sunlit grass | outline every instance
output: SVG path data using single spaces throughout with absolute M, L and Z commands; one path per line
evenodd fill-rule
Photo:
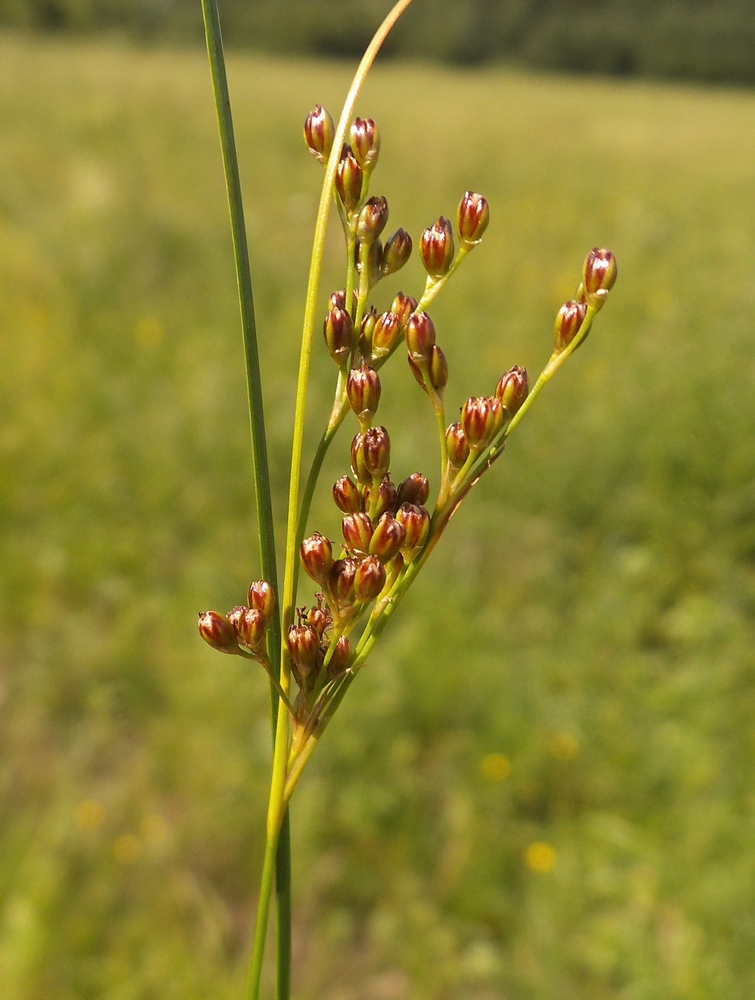
M 359 110 L 378 119 L 385 141 L 375 189 L 389 198 L 392 222 L 417 233 L 470 187 L 484 191 L 494 208 L 490 230 L 433 312 L 450 365 L 449 414 L 471 393 L 491 392 L 502 369 L 521 362 L 534 372 L 548 357 L 554 312 L 573 291 L 585 251 L 600 243 L 618 255 L 620 278 L 596 329 L 511 440 L 507 454 L 466 503 L 311 763 L 293 808 L 296 915 L 295 995 L 304 998 L 531 1000 L 749 1000 L 755 988 L 753 919 L 755 558 L 755 198 L 755 94 L 384 65 L 372 75 Z M 0 41 L 0 731 L 3 822 L 0 856 L 0 991 L 10 999 L 238 997 L 262 843 L 269 747 L 265 678 L 204 648 L 194 631 L 197 610 L 237 604 L 255 574 L 243 368 L 220 162 L 204 53 L 138 52 L 112 45 L 64 45 L 6 37 Z M 301 143 L 302 118 L 318 99 L 336 110 L 349 67 L 235 57 L 230 62 L 250 229 L 276 491 L 285 494 L 298 336 L 320 171 Z M 380 414 L 392 434 L 396 477 L 436 465 L 431 411 L 399 355 L 385 381 Z M 314 368 L 312 440 L 331 396 L 334 369 L 323 348 Z M 336 511 L 326 494 L 316 503 L 312 526 L 336 534 Z M 334 226 L 326 288 L 342 285 Z M 346 471 L 347 428 L 329 466 L 334 478 Z M 418 292 L 421 271 L 414 261 L 400 277 L 404 292 Z

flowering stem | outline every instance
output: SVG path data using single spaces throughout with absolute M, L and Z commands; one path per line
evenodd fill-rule
M 286 546 L 286 562 L 281 609 L 281 633 L 285 635 L 293 619 L 298 574 L 299 546 L 318 473 L 331 439 L 342 417 L 335 422 L 331 420 L 320 442 L 305 489 L 300 509 L 299 498 L 307 391 L 317 299 L 321 273 L 329 206 L 333 195 L 336 171 L 340 153 L 361 86 L 384 40 L 411 0 L 398 0 L 378 29 L 362 58 L 347 96 L 336 131 L 326 168 L 317 215 L 306 298 L 297 386 L 289 489 Z M 279 711 L 277 716 L 267 828 L 267 840 L 247 994 L 248 1000 L 258 1000 L 263 956 L 271 893 L 273 861 L 277 847 L 281 823 L 287 814 L 284 793 L 289 737 L 289 720 L 287 711 Z M 280 641 L 280 685 L 287 696 L 291 683 L 291 667 L 287 644 Z M 214 4 L 214 0 L 203 0 L 203 4 Z

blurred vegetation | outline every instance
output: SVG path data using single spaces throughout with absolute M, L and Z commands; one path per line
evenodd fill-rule
M 590 338 L 534 408 L 502 459 L 471 495 L 312 759 L 294 805 L 295 995 L 302 1000 L 749 1000 L 755 993 L 755 391 L 755 200 L 755 96 L 635 84 L 551 79 L 496 70 L 454 71 L 382 63 L 369 81 L 358 112 L 377 117 L 385 137 L 375 188 L 389 197 L 393 222 L 417 234 L 472 186 L 491 198 L 492 227 L 433 312 L 450 363 L 449 412 L 469 394 L 490 391 L 502 369 L 521 362 L 535 374 L 550 352 L 553 316 L 574 288 L 585 252 L 596 243 L 616 250 L 620 279 Z M 0 37 L 0 856 L 0 981 L 3 1000 L 230 1000 L 240 995 L 263 838 L 269 760 L 268 693 L 261 672 L 211 651 L 195 635 L 197 610 L 232 607 L 256 575 L 244 381 L 225 199 L 205 56 Z M 248 209 L 277 499 L 285 495 L 299 326 L 321 170 L 301 143 L 301 121 L 316 99 L 336 110 L 348 69 L 316 62 L 237 57 L 230 64 Z M 436 467 L 431 411 L 400 356 L 387 368 L 380 414 L 394 437 L 394 476 Z M 312 439 L 325 416 L 335 371 L 323 348 L 313 364 Z M 333 226 L 323 293 L 342 284 L 339 242 Z M 338 518 L 324 488 L 311 525 L 337 535 Z M 324 485 L 347 468 L 348 428 L 335 446 Z M 416 260 L 399 276 L 405 292 L 422 287 Z
M 385 49 L 398 55 L 470 64 L 501 59 L 531 67 L 608 74 L 629 74 L 751 84 L 755 82 L 755 5 L 749 0 L 583 0 L 416 0 Z M 360 55 L 377 24 L 391 6 L 390 0 L 219 0 L 225 35 L 229 42 L 269 52 L 338 55 Z M 189 0 L 0 0 L 0 24 L 77 32 L 105 29 L 123 31 L 140 38 L 200 39 L 201 31 L 200 3 Z

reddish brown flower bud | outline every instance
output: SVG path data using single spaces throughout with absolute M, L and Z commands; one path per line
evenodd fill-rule
M 264 649 L 266 627 L 267 623 L 264 613 L 254 608 L 246 608 L 238 621 L 236 629 L 239 640 L 253 652 L 258 653 Z
M 324 609 L 320 607 L 313 607 L 308 610 L 306 620 L 306 624 L 315 630 L 320 637 L 322 637 L 326 629 L 331 623 L 330 617 Z
M 363 174 L 362 168 L 348 145 L 344 144 L 337 169 L 335 183 L 340 199 L 348 212 L 352 212 L 358 205 L 361 197 Z
M 330 541 L 317 531 L 313 535 L 303 541 L 300 550 L 302 562 L 307 573 L 314 581 L 323 586 L 328 579 L 333 563 L 332 546 Z
M 397 491 L 397 501 L 399 505 L 408 503 L 420 506 L 425 504 L 429 496 L 430 488 L 428 479 L 421 472 L 415 472 L 409 476 L 399 484 Z
M 344 559 L 336 560 L 331 570 L 329 580 L 330 591 L 336 603 L 342 606 L 349 606 L 354 601 L 354 578 L 357 566 L 359 561 L 351 556 Z
M 394 484 L 389 478 L 384 478 L 380 484 L 378 490 L 378 497 L 375 510 L 374 517 L 379 518 L 381 514 L 387 511 L 393 512 L 397 504 L 397 492 Z M 372 493 L 372 487 L 369 492 Z
M 333 487 L 333 497 L 337 507 L 344 513 L 356 513 L 362 509 L 362 498 L 358 488 L 348 476 L 344 476 L 335 483 Z
M 421 367 L 427 364 L 436 338 L 435 327 L 429 315 L 423 312 L 415 312 L 409 317 L 404 331 L 410 358 L 416 364 Z
M 441 215 L 434 225 L 424 231 L 421 238 L 420 251 L 421 257 L 426 270 L 431 277 L 438 278 L 446 274 L 450 268 L 455 252 L 453 233 L 450 221 Z
M 488 201 L 481 195 L 468 190 L 461 200 L 457 214 L 457 229 L 462 243 L 467 244 L 469 248 L 479 243 L 489 223 L 490 213 Z
M 249 606 L 262 612 L 268 621 L 272 616 L 275 608 L 275 595 L 273 589 L 270 584 L 263 580 L 259 580 L 251 584 L 248 593 L 248 602 Z
M 380 280 L 383 275 L 382 269 L 383 263 L 383 248 L 380 240 L 378 237 L 371 246 L 368 261 L 369 287 L 371 288 Z
M 362 448 L 365 466 L 373 479 L 382 479 L 387 472 L 390 464 L 390 439 L 386 427 L 374 427 L 365 431 Z
M 324 165 L 331 151 L 335 132 L 335 128 L 332 117 L 321 105 L 317 104 L 307 117 L 304 124 L 304 139 L 311 153 Z
M 464 404 L 461 415 L 461 423 L 464 434 L 471 450 L 475 451 L 485 448 L 492 440 L 503 425 L 503 411 L 499 400 L 494 396 L 470 397 Z
M 362 511 L 345 515 L 342 521 L 342 531 L 345 542 L 348 548 L 359 552 L 369 553 L 373 529 L 372 523 L 368 515 Z
M 603 304 L 615 282 L 617 275 L 617 265 L 615 256 L 611 251 L 606 249 L 594 248 L 587 256 L 583 269 L 583 287 L 588 300 L 593 300 L 593 304 Z
M 447 429 L 446 434 L 446 442 L 449 462 L 453 468 L 458 469 L 462 467 L 468 458 L 470 449 L 460 422 L 452 423 Z
M 356 118 L 351 127 L 351 141 L 356 159 L 363 168 L 369 171 L 373 169 L 378 157 L 380 146 L 380 135 L 376 123 L 371 119 Z
M 436 344 L 432 348 L 429 360 L 428 369 L 428 377 L 431 387 L 438 393 L 442 393 L 446 386 L 448 381 L 448 365 L 446 357 L 441 348 Z
M 400 317 L 392 312 L 385 312 L 378 319 L 372 335 L 372 356 L 377 359 L 386 357 L 393 351 L 401 337 L 402 330 Z
M 200 635 L 210 646 L 224 653 L 231 654 L 238 654 L 238 643 L 235 629 L 232 623 L 223 615 L 214 611 L 209 611 L 199 614 L 198 627 Z
M 234 628 L 238 638 L 239 632 L 239 623 L 242 616 L 249 608 L 245 605 L 239 605 L 241 606 L 236 606 L 228 613 L 227 618 Z
M 371 538 L 369 549 L 370 554 L 377 556 L 383 564 L 389 562 L 401 549 L 405 536 L 405 528 L 403 524 L 396 520 L 392 513 L 386 511 L 378 520 Z
M 406 562 L 411 562 L 421 550 L 427 539 L 430 527 L 430 515 L 424 506 L 407 503 L 403 503 L 396 514 L 396 520 L 404 526 L 405 532 L 405 538 L 402 547 L 402 552 Z
M 341 675 L 348 667 L 351 654 L 351 646 L 347 636 L 341 636 L 337 642 L 327 667 L 328 676 L 332 679 Z
M 314 629 L 306 625 L 291 626 L 288 630 L 287 643 L 291 657 L 302 678 L 306 678 L 307 674 L 317 665 L 318 656 L 320 652 L 320 637 Z
M 361 602 L 373 601 L 380 593 L 386 581 L 386 570 L 376 555 L 369 555 L 360 562 L 356 570 L 354 578 L 354 591 L 356 599 Z
M 351 317 L 347 311 L 339 308 L 329 310 L 323 328 L 323 333 L 328 350 L 334 362 L 340 367 L 345 364 L 351 353 L 354 340 L 354 330 Z
M 555 323 L 554 347 L 557 352 L 563 351 L 574 339 L 577 335 L 586 315 L 587 309 L 587 303 L 573 300 L 565 303 L 558 312 Z
M 364 459 L 363 449 L 364 439 L 364 434 L 361 432 L 354 436 L 351 446 L 351 467 L 358 483 L 363 486 L 371 484 L 372 478 L 370 471 L 367 468 Z
M 379 403 L 381 392 L 381 382 L 377 372 L 363 361 L 359 369 L 352 369 L 349 373 L 347 384 L 347 395 L 351 406 L 361 423 L 369 423 L 373 418 Z
M 494 393 L 501 403 L 505 411 L 504 415 L 507 420 L 511 419 L 518 411 L 528 396 L 529 390 L 529 384 L 527 372 L 523 367 L 516 366 L 501 376 Z
M 390 235 L 385 244 L 382 257 L 381 270 L 384 277 L 396 272 L 406 264 L 412 254 L 413 244 L 410 234 L 404 228 L 399 228 Z
M 353 316 L 355 314 L 357 302 L 357 294 L 355 290 L 352 295 L 352 301 L 350 310 L 346 306 L 346 293 L 345 289 L 341 289 L 330 294 L 328 304 L 330 310 L 339 309 L 348 312 Z
M 372 197 L 365 203 L 360 212 L 357 227 L 358 238 L 363 242 L 369 245 L 373 244 L 383 231 L 388 219 L 389 209 L 386 197 Z
M 401 323 L 401 328 L 404 329 L 410 317 L 417 307 L 417 300 L 413 297 L 400 292 L 395 297 L 390 308 L 390 312 L 399 316 Z
M 372 350 L 373 335 L 378 319 L 378 315 L 373 305 L 369 309 L 364 315 L 360 325 L 359 348 L 364 357 L 370 357 Z

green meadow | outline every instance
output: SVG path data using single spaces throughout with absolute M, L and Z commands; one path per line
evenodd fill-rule
M 585 253 L 596 244 L 616 251 L 620 277 L 588 340 L 546 390 L 461 510 L 317 749 L 293 801 L 294 997 L 306 1000 L 752 1000 L 755 985 L 755 92 L 380 63 L 369 79 L 357 110 L 378 120 L 384 143 L 372 190 L 389 198 L 392 224 L 418 234 L 472 187 L 492 202 L 491 228 L 432 309 L 449 365 L 448 412 L 492 388 L 504 369 L 523 363 L 534 377 L 549 356 L 555 311 L 574 292 Z M 195 631 L 198 610 L 232 608 L 258 575 L 243 364 L 224 188 L 205 53 L 133 49 L 114 42 L 64 42 L 3 35 L 0 42 L 0 988 L 3 1000 L 233 1000 L 242 995 L 262 846 L 270 756 L 269 691 L 261 670 L 206 648 Z M 311 237 L 322 171 L 302 145 L 301 122 L 316 100 L 337 112 L 351 76 L 348 65 L 232 55 L 229 61 L 249 228 L 279 535 L 282 539 L 296 368 Z M 437 482 L 434 416 L 399 352 L 384 371 L 380 418 L 392 434 L 394 480 L 420 468 Z M 340 524 L 327 487 L 348 468 L 349 422 L 333 446 L 310 526 L 337 538 Z M 336 372 L 318 333 L 309 401 L 309 447 L 325 421 Z M 339 232 L 332 219 L 320 300 L 344 283 Z M 415 259 L 375 295 L 383 309 L 398 289 L 419 294 L 422 268 Z

